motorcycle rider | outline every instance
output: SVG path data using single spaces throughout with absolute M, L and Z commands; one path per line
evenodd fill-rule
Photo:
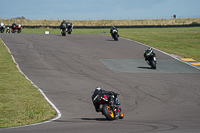
M 107 95 L 111 97 L 109 98 L 112 98 L 111 95 L 115 95 L 114 96 L 113 100 L 109 101 L 112 102 L 114 101 L 116 105 L 120 105 L 120 104 L 117 98 L 117 93 L 116 93 L 112 91 L 106 91 L 101 89 L 103 88 L 99 87 L 96 87 L 98 88 L 95 88 L 94 94 L 92 96 L 93 106 L 94 104 L 96 112 L 101 112 L 102 110 L 100 107 L 100 103 L 97 102 L 100 101 L 101 101 L 101 96 L 102 98 L 103 94 L 109 94 Z M 114 106 L 114 103 L 111 103 L 111 106 Z
M 66 28 L 67 23 L 66 22 L 65 18 L 61 23 L 60 28 L 61 29 Z
M 156 57 L 156 55 L 154 51 L 153 51 L 151 47 L 148 47 L 147 50 L 144 51 L 144 53 L 145 61 L 149 61 L 149 57 L 151 57 L 146 55 L 152 55 L 150 56 Z M 149 65 L 149 62 L 148 63 Z
M 2 22 L 1 21 L 0 30 L 3 30 L 4 32 L 5 26 L 3 22 Z
M 10 33 L 10 30 L 8 26 L 6 32 L 6 33 Z
M 73 26 L 71 22 L 69 20 L 67 24 L 67 29 L 72 31 L 73 30 Z M 69 26 L 70 29 L 68 29 Z
M 15 21 L 12 25 L 12 30 L 14 27 L 14 25 L 16 29 L 16 25 Z
M 114 33 L 113 35 L 113 30 L 117 30 L 117 32 L 118 32 L 117 28 L 115 26 L 111 26 L 110 32 L 112 37 L 113 37 Z M 119 35 L 118 36 L 119 38 Z

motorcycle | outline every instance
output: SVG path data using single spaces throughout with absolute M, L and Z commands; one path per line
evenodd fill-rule
M 6 33 L 10 33 L 10 31 L 9 26 L 6 31 Z
M 12 33 L 18 32 L 16 33 L 21 33 L 22 28 L 20 24 L 18 26 L 14 25 L 13 24 L 13 28 L 11 30 Z
M 62 36 L 66 36 L 66 24 L 64 22 L 61 26 L 61 30 L 60 28 Z
M 17 29 L 16 26 L 17 25 L 13 25 L 12 29 L 11 30 L 12 33 L 15 33 Z
M 118 39 L 119 35 L 117 30 L 115 28 L 112 32 L 112 39 L 113 37 L 114 41 L 118 41 Z
M 5 26 L 2 22 L 0 26 L 1 33 L 3 33 L 5 29 Z
M 21 33 L 22 28 L 20 24 L 17 26 L 17 33 Z
M 68 23 L 67 26 L 67 30 L 68 34 L 71 34 L 73 28 L 72 24 Z
M 120 94 L 113 92 L 106 92 L 108 93 L 104 93 L 99 99 L 97 96 L 92 100 L 96 100 L 99 104 L 100 102 L 100 106 L 102 106 L 101 110 L 102 114 L 103 115 L 109 120 L 111 121 L 115 119 L 123 119 L 124 117 L 124 115 L 120 106 L 120 104 L 117 98 L 117 94 L 118 95 Z
M 149 64 L 147 65 L 150 65 L 152 69 L 156 69 L 156 66 L 157 62 L 156 58 L 152 53 L 149 53 L 145 55 L 148 57 L 148 60 L 145 61 Z

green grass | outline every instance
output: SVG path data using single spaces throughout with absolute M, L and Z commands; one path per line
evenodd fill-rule
M 40 122 L 51 118 L 55 116 L 55 112 L 46 101 L 43 97 L 33 85 L 19 72 L 8 51 L 1 41 L 0 44 L 0 113 L 0 128 L 10 127 L 23 125 Z M 140 28 L 122 29 L 118 29 L 120 36 L 126 38 L 140 42 L 154 47 L 171 54 L 175 54 L 180 55 L 185 57 L 189 57 L 194 59 L 200 61 L 200 27 L 194 27 L 190 28 L 146 28 L 138 29 Z M 109 30 L 111 29 L 74 29 L 72 34 L 103 34 L 110 35 Z M 22 33 L 44 34 L 45 31 L 50 31 L 50 34 L 61 34 L 59 29 L 22 29 Z M 107 33 L 100 33 L 104 31 Z
M 12 59 L 10 53 L 9 55 L 8 51 L 1 41 L 0 42 L 0 128 L 4 128 L 29 124 L 36 123 L 47 120 L 53 118 L 56 114 L 54 110 L 46 101 L 41 93 L 39 93 L 38 89 L 31 84 L 25 77 L 25 76 L 20 73 Z
M 174 54 L 179 55 L 185 57 L 189 57 L 194 59 L 200 61 L 200 27 L 193 27 L 191 28 L 151 28 L 145 29 L 147 28 L 141 29 L 120 29 L 120 36 L 123 37 L 143 43 L 151 46 L 166 52 L 170 54 Z

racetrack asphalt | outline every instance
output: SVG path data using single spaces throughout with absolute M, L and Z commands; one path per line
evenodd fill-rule
M 156 70 L 152 70 L 144 60 L 143 53 L 147 46 L 141 44 L 136 42 L 121 38 L 117 41 L 113 41 L 110 35 L 83 35 L 73 34 L 64 36 L 52 34 L 47 35 L 43 34 L 0 34 L 0 37 L 9 48 L 20 68 L 28 78 L 32 81 L 39 87 L 61 112 L 62 117 L 54 121 L 38 125 L 14 128 L 0 130 L 1 133 L 20 133 L 24 132 L 33 133 L 73 133 L 86 133 L 90 132 L 103 133 L 117 132 L 130 133 L 137 133 L 141 132 L 146 133 L 156 132 L 169 133 L 185 133 L 200 132 L 200 78 L 200 70 L 182 62 L 160 51 L 154 49 L 158 60 Z M 103 89 L 113 91 L 120 93 L 118 97 L 121 103 L 121 106 L 124 113 L 124 119 L 120 120 L 109 121 L 100 113 L 96 113 L 91 100 L 91 96 L 94 89 L 99 86 Z

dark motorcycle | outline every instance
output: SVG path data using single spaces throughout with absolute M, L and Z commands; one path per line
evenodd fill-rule
M 20 24 L 17 26 L 17 33 L 21 33 L 22 28 Z
M 1 33 L 3 33 L 5 29 L 5 25 L 3 24 L 1 24 L 0 27 Z
M 13 25 L 13 26 L 11 30 L 12 33 L 15 33 L 17 29 L 16 25 Z
M 146 57 L 149 59 L 145 61 L 149 64 L 147 65 L 150 65 L 152 69 L 156 69 L 156 65 L 157 63 L 156 58 L 152 53 L 148 53 L 147 55 L 146 53 Z
M 103 93 L 103 94 L 100 98 L 96 96 L 93 100 L 95 100 L 99 103 L 100 103 L 102 114 L 103 115 L 109 120 L 113 120 L 119 118 L 119 119 L 123 119 L 124 117 L 124 115 L 120 106 L 118 99 L 116 97 L 120 94 L 113 92 L 106 92 L 108 93 Z
M 67 30 L 68 34 L 71 34 L 73 28 L 72 24 L 68 23 L 67 26 Z
M 111 34 L 113 39 L 115 40 L 113 41 L 118 41 L 118 39 L 119 35 L 117 30 L 115 29 L 113 29 L 112 34 Z
M 66 36 L 66 23 L 63 23 L 61 26 L 61 30 L 60 28 L 62 36 Z

